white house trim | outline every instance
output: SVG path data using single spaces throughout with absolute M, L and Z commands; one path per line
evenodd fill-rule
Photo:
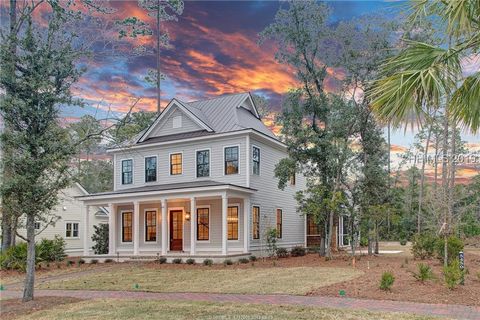
M 81 222 L 78 220 L 65 220 L 64 223 L 64 230 L 63 237 L 67 240 L 76 240 L 80 239 L 80 226 Z M 68 223 L 71 223 L 72 225 L 72 235 L 73 236 L 69 237 L 66 236 L 67 226 Z M 73 234 L 73 225 L 74 223 L 78 224 L 78 236 L 74 237 Z

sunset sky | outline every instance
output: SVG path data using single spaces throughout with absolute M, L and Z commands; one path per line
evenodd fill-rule
M 296 86 L 294 71 L 276 62 L 274 57 L 275 49 L 271 43 L 258 46 L 258 33 L 271 23 L 278 8 L 284 4 L 274 1 L 185 1 L 185 9 L 178 21 L 163 25 L 168 30 L 171 40 L 171 48 L 162 50 L 161 68 L 167 79 L 162 82 L 162 106 L 166 105 L 171 98 L 176 97 L 186 101 L 212 97 L 220 94 L 249 91 L 262 95 L 269 99 L 273 112 L 278 112 L 281 108 L 282 96 L 291 88 Z M 109 110 L 120 113 L 128 110 L 135 99 L 140 98 L 137 104 L 137 109 L 156 110 L 156 98 L 155 89 L 143 80 L 148 68 L 155 68 L 155 59 L 154 55 L 138 56 L 126 56 L 124 49 L 120 55 L 107 52 L 98 56 L 87 64 L 88 69 L 74 89 L 76 95 L 85 99 L 89 106 L 82 109 L 65 106 L 63 113 L 65 117 L 71 120 L 85 114 L 96 114 L 101 118 Z M 346 20 L 366 14 L 387 15 L 393 19 L 399 11 L 398 2 L 334 1 L 328 3 L 332 9 L 332 23 L 342 20 Z M 138 7 L 137 1 L 111 1 L 110 6 L 115 9 L 114 13 L 107 15 L 102 19 L 111 22 L 131 16 L 135 16 L 153 24 L 154 20 Z M 397 152 L 403 152 L 413 141 L 413 133 L 402 129 L 392 134 L 392 149 Z M 148 46 L 154 44 L 154 39 L 150 37 L 122 40 L 132 47 L 141 44 Z M 480 151 L 480 137 L 465 133 L 464 137 L 472 149 Z M 327 89 L 334 89 L 336 70 L 330 70 L 326 85 Z M 479 164 L 475 166 L 468 166 L 463 174 L 470 176 L 479 172 Z M 471 71 L 479 69 L 480 58 L 469 62 L 466 68 Z M 2 20 L 5 21 L 5 6 L 2 11 Z M 111 32 L 111 36 L 115 38 L 115 32 Z M 36 19 L 42 19 L 41 15 Z

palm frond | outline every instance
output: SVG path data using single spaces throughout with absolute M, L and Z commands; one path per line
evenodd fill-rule
M 480 8 L 480 2 L 477 0 L 451 0 L 442 2 L 444 5 L 441 15 L 447 26 L 447 33 L 457 38 L 468 35 L 474 35 L 479 26 Z
M 464 79 L 462 85 L 456 90 L 451 99 L 449 107 L 453 117 L 458 120 L 460 120 L 465 126 L 470 128 L 473 132 L 477 132 L 480 127 L 480 71 Z

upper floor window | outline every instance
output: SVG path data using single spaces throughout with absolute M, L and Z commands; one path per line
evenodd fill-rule
M 131 159 L 127 159 L 129 160 L 122 160 L 122 184 L 132 184 L 133 180 L 133 160 Z
M 252 215 L 252 227 L 253 227 L 252 231 L 252 235 L 253 239 L 259 239 L 260 237 L 260 207 L 258 206 L 253 206 Z
M 197 240 L 209 240 L 209 208 L 198 208 L 197 211 Z
M 238 227 L 239 229 L 238 220 L 238 206 L 229 206 L 227 212 L 227 222 L 228 236 L 228 240 L 238 240 Z
M 209 177 L 210 175 L 210 171 L 209 173 L 210 167 L 210 159 L 209 154 L 210 156 L 210 151 L 208 150 L 200 150 L 202 151 L 197 151 L 196 158 L 196 163 L 197 177 Z
M 79 223 L 69 222 L 67 222 L 66 225 L 66 230 L 65 237 L 68 238 L 78 238 L 79 236 Z
M 276 224 L 277 238 L 282 238 L 282 233 L 283 221 L 282 217 L 283 213 L 282 209 L 276 209 Z
M 145 182 L 155 182 L 157 178 L 157 158 L 156 156 L 152 156 L 150 157 L 146 157 L 145 160 Z
M 252 155 L 253 163 L 253 174 L 258 175 L 260 174 L 260 149 L 257 147 L 253 146 L 253 151 Z
M 182 173 L 182 153 L 176 153 L 170 155 L 170 174 L 173 175 L 181 175 Z
M 237 174 L 239 171 L 239 150 L 238 146 L 233 146 L 235 147 L 226 147 L 224 150 L 224 156 L 225 166 L 224 171 L 226 175 L 233 174 Z

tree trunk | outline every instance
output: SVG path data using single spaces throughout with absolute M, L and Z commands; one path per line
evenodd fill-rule
M 443 195 L 442 204 L 444 212 L 443 230 L 444 234 L 444 266 L 448 266 L 448 249 L 447 251 L 448 218 L 449 211 L 448 204 L 448 181 L 447 177 L 448 169 L 448 147 L 449 125 L 449 116 L 447 111 L 445 115 L 444 125 L 443 132 L 443 145 L 442 170 L 442 191 Z
M 24 290 L 23 295 L 23 302 L 27 302 L 34 299 L 34 290 L 35 268 L 35 216 L 32 214 L 28 214 L 27 217 L 26 229 L 27 233 L 27 255 L 26 274 Z
M 2 252 L 5 252 L 11 245 L 11 237 L 12 239 L 11 230 L 11 218 L 6 209 L 6 208 L 3 209 L 2 218 L 2 244 L 1 248 Z
M 438 157 L 439 141 L 439 135 L 440 134 L 436 133 L 435 142 L 435 149 L 434 168 L 434 184 L 433 186 L 434 194 L 436 194 L 438 182 Z
M 425 147 L 423 160 L 421 170 L 421 177 L 419 195 L 418 203 L 417 222 L 417 233 L 420 234 L 421 230 L 421 217 L 422 213 L 423 195 L 424 188 L 425 174 L 425 169 L 426 163 L 428 159 L 428 153 L 431 135 L 433 123 L 433 120 L 432 120 L 428 130 L 427 138 Z
M 332 210 L 330 210 L 329 217 L 328 234 L 327 238 L 326 255 L 327 258 L 332 258 L 332 252 L 331 254 L 332 249 L 333 233 L 333 227 L 334 215 L 334 211 Z
M 379 254 L 379 234 L 378 227 L 378 223 L 376 220 L 375 225 L 375 248 L 374 250 L 375 254 Z

